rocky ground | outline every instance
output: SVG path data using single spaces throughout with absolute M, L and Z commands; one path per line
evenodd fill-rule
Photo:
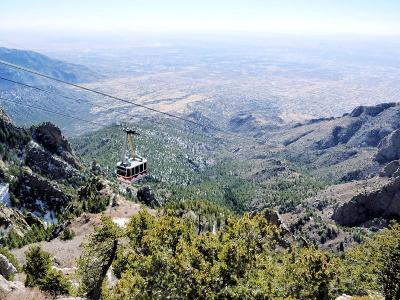
M 49 242 L 45 241 L 38 243 L 43 249 L 53 255 L 55 260 L 56 266 L 67 271 L 75 267 L 75 261 L 81 252 L 81 244 L 86 241 L 89 234 L 93 231 L 94 227 L 100 224 L 102 215 L 109 216 L 117 223 L 121 224 L 121 220 L 127 220 L 141 209 L 141 205 L 125 200 L 121 200 L 120 205 L 113 207 L 109 207 L 103 214 L 84 214 L 71 222 L 69 228 L 73 230 L 75 234 L 74 238 L 71 240 L 63 241 L 57 238 Z M 24 252 L 28 250 L 31 245 L 28 245 L 18 249 L 13 250 L 13 252 L 22 264 L 25 262 Z
M 120 199 L 117 206 L 110 206 L 103 214 L 85 214 L 72 221 L 69 227 L 75 234 L 74 239 L 63 241 L 58 238 L 48 241 L 44 241 L 25 246 L 19 249 L 14 249 L 12 252 L 21 264 L 25 264 L 25 257 L 24 253 L 33 245 L 40 245 L 43 250 L 51 254 L 54 258 L 54 266 L 65 274 L 73 276 L 76 268 L 76 259 L 80 256 L 82 249 L 82 244 L 88 240 L 88 236 L 92 233 L 95 227 L 100 224 L 102 215 L 111 217 L 115 223 L 123 227 L 130 217 L 144 208 L 139 204 L 134 203 L 125 199 Z M 25 288 L 23 285 L 23 274 L 17 274 L 17 281 L 12 282 L 0 281 L 0 289 L 7 291 L 7 299 L 50 299 L 36 289 Z M 1 270 L 1 256 L 0 258 L 0 272 Z M 152 213 L 154 211 L 148 210 Z

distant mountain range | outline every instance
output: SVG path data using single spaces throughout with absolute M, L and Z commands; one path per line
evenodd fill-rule
M 85 82 L 89 82 L 100 78 L 100 76 L 85 66 L 66 62 L 50 58 L 42 54 L 32 51 L 19 50 L 0 47 L 0 60 L 6 61 L 10 63 L 22 66 L 60 79 L 74 83 Z M 0 65 L 0 76 L 5 77 L 9 79 L 39 84 L 44 85 L 48 85 L 47 80 L 36 76 L 13 69 L 3 65 Z M 1 86 L 8 84 L 1 80 L 0 85 Z
M 28 104 L 39 107 L 69 114 L 88 118 L 91 106 L 89 103 L 75 101 L 56 96 L 60 94 L 74 98 L 83 98 L 80 94 L 66 86 L 50 80 L 0 64 L 0 76 L 8 79 L 46 89 L 51 90 L 54 94 L 45 93 L 10 82 L 0 79 L 0 96 L 5 99 L 20 102 L 20 105 L 1 100 L 1 104 L 17 124 L 29 126 L 33 124 L 47 120 L 54 122 L 60 127 L 70 129 L 76 125 L 71 119 L 49 114 L 40 110 L 33 110 L 22 105 Z M 74 83 L 83 83 L 96 81 L 102 77 L 85 66 L 57 60 L 36 52 L 21 50 L 4 48 L 0 47 L 0 60 L 28 68 L 54 77 L 58 79 Z

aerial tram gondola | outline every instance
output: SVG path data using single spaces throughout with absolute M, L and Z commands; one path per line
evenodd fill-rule
M 125 129 L 126 134 L 126 138 L 121 161 L 117 163 L 116 172 L 117 180 L 123 183 L 130 184 L 134 182 L 140 178 L 148 176 L 147 160 L 136 153 L 134 141 L 134 136 L 140 135 L 136 130 L 128 128 L 129 129 Z

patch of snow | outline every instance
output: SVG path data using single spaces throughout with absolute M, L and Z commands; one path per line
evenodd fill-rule
M 35 148 L 42 149 L 42 148 L 39 144 L 32 140 L 29 142 L 29 146 L 33 148 Z
M 108 270 L 107 274 L 107 278 L 108 282 L 112 288 L 115 285 L 118 280 L 116 276 L 115 276 L 111 266 L 111 268 Z
M 40 209 L 44 210 L 45 206 L 45 204 L 42 200 L 38 199 L 36 199 L 35 204 L 36 206 L 40 207 Z
M 0 204 L 1 202 L 4 206 L 9 207 L 11 206 L 10 198 L 9 193 L 9 185 L 7 184 L 0 184 Z
M 48 211 L 43 217 L 44 221 L 48 224 L 56 224 L 58 223 L 58 219 L 56 217 L 54 211 Z
M 126 226 L 126 225 L 129 221 L 129 218 L 113 218 L 112 221 L 120 227 L 122 227 L 122 228 Z
M 212 234 L 215 235 L 217 234 L 217 223 L 218 222 L 214 221 L 212 230 Z

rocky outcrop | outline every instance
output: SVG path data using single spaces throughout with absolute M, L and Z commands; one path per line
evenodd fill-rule
M 17 183 L 13 185 L 11 190 L 16 197 L 21 200 L 19 206 L 26 208 L 30 211 L 39 213 L 40 215 L 44 215 L 51 211 L 61 211 L 71 201 L 71 197 L 64 192 L 55 185 L 46 179 L 28 171 L 22 171 L 18 177 Z
M 17 270 L 7 258 L 7 257 L 1 254 L 0 255 L 0 275 L 1 275 L 8 280 L 10 280 L 13 276 L 13 275 L 17 273 Z
M 396 103 L 383 103 L 373 106 L 359 106 L 354 109 L 350 114 L 351 117 L 359 117 L 363 115 L 371 116 L 375 117 L 376 116 L 388 108 L 396 106 Z
M 291 242 L 294 242 L 293 237 L 290 233 L 289 229 L 287 228 L 286 224 L 284 224 L 278 212 L 274 210 L 268 209 L 267 209 L 260 212 L 254 211 L 250 213 L 250 217 L 254 217 L 258 214 L 262 215 L 268 223 L 280 229 L 280 232 L 278 236 L 275 236 L 276 241 L 279 246 L 286 249 L 290 248 Z
M 69 143 L 66 139 L 62 134 L 60 129 L 52 123 L 44 123 L 40 125 L 32 128 L 33 132 L 32 136 L 35 141 L 41 145 L 47 150 L 51 153 L 59 156 L 68 163 L 74 167 L 78 169 L 83 168 L 81 163 L 74 153 Z
M 17 282 L 9 281 L 6 279 L 1 275 L 0 276 L 0 299 L 7 299 L 7 295 L 10 293 L 15 291 L 24 289 L 24 286 L 22 282 Z
M 400 175 L 400 160 L 395 160 L 390 162 L 386 165 L 385 165 L 380 173 L 380 176 L 393 177 L 399 177 Z
M 345 226 L 356 226 L 368 221 L 376 218 L 393 219 L 400 219 L 400 178 L 396 178 L 377 191 L 359 194 L 355 196 L 349 201 L 338 206 L 335 210 L 332 217 L 338 224 Z
M 320 140 L 316 142 L 316 148 L 321 150 L 330 148 L 338 145 L 339 144 L 346 144 L 361 127 L 363 123 L 359 120 L 358 120 L 349 124 L 348 126 L 344 127 L 340 126 L 336 126 L 332 129 L 331 133 L 327 138 Z
M 150 187 L 145 186 L 145 187 L 140 188 L 137 192 L 137 195 L 138 201 L 148 206 L 153 207 L 159 207 L 160 205 L 159 201 L 157 200 L 153 191 Z
M 13 125 L 14 127 L 14 125 L 11 118 L 8 116 L 4 110 L 5 109 L 0 108 L 0 119 L 6 124 Z
M 53 155 L 48 151 L 32 140 L 27 146 L 26 159 L 26 164 L 33 170 L 51 179 L 57 180 L 60 179 L 69 179 L 78 176 L 76 169 L 58 157 Z
M 378 152 L 375 156 L 375 160 L 379 162 L 380 163 L 384 163 L 400 159 L 400 129 L 397 129 L 390 134 L 381 141 L 378 146 Z
M 267 209 L 262 212 L 263 217 L 271 224 L 281 229 L 283 234 L 289 233 L 289 231 L 287 227 L 283 222 L 278 212 L 274 210 Z
M 8 234 L 12 231 L 16 234 L 20 236 L 24 235 L 26 231 L 30 229 L 29 225 L 26 220 L 23 214 L 16 210 L 11 208 L 3 207 L 5 206 L 0 206 L 0 235 L 4 236 Z
M 16 234 L 22 237 L 26 232 L 30 230 L 32 225 L 39 227 L 46 227 L 46 224 L 42 220 L 31 213 L 30 212 L 25 215 L 16 209 L 12 208 L 5 207 L 0 205 L 0 236 L 4 236 L 8 235 L 11 231 Z
M 15 150 L 21 148 L 30 140 L 30 134 L 26 129 L 16 127 L 12 122 L 8 115 L 3 111 L 5 110 L 0 109 L 0 143 L 8 146 L 7 152 L 10 152 L 11 149 Z
M 391 133 L 392 132 L 388 129 L 384 128 L 379 128 L 381 129 L 373 129 L 365 133 L 362 138 L 360 142 L 360 146 L 362 146 L 377 147 L 382 139 Z

